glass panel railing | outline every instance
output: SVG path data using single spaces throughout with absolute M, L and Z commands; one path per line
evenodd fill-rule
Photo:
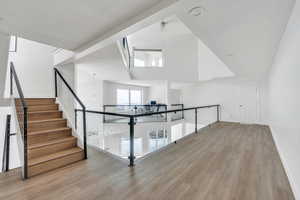
M 165 110 L 157 112 L 127 112 L 117 113 L 112 111 L 117 111 L 118 107 L 114 106 L 108 107 L 116 110 L 109 110 L 110 112 L 86 110 L 87 120 L 87 143 L 88 145 L 110 153 L 120 158 L 126 159 L 129 158 L 131 167 L 134 165 L 134 160 L 144 157 L 148 154 L 156 151 L 193 133 L 198 133 L 200 129 L 218 120 L 219 112 L 219 105 L 214 105 L 210 106 L 189 108 L 182 108 L 175 110 Z M 83 119 L 81 118 L 82 110 L 77 110 L 77 130 L 80 136 L 81 126 Z M 161 115 L 172 116 L 182 111 L 179 120 L 173 120 L 170 118 L 161 117 Z M 124 121 L 116 120 L 112 123 L 105 122 L 104 117 L 107 118 L 120 117 Z M 154 121 L 155 118 L 163 119 L 165 120 Z M 143 109 L 146 106 L 142 106 Z
M 181 120 L 184 119 L 184 112 L 182 111 L 177 111 L 179 112 L 175 112 L 171 113 L 171 121 Z M 172 104 L 169 109 L 174 110 L 180 109 L 184 109 L 184 104 Z
M 131 115 L 152 113 L 166 111 L 167 109 L 167 105 L 161 104 L 157 104 L 155 105 L 104 105 L 104 112 L 108 112 L 115 113 Z M 135 119 L 135 122 L 162 122 L 167 121 L 167 115 L 166 113 L 162 113 L 158 115 L 149 116 L 145 117 L 140 117 Z M 108 115 L 104 115 L 104 123 L 128 123 L 129 121 L 128 117 L 124 117 Z

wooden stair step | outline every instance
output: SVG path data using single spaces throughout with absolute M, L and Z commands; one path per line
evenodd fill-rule
M 31 121 L 36 120 L 51 119 L 62 118 L 62 111 L 36 111 L 32 112 L 28 112 L 28 120 Z
M 52 111 L 57 110 L 59 109 L 59 105 L 57 104 L 47 104 L 43 105 L 29 105 L 28 108 L 28 112 L 44 111 Z
M 28 106 L 33 105 L 37 106 L 38 105 L 44 105 L 55 104 L 56 99 L 54 98 L 25 98 L 25 102 L 26 102 Z
M 63 138 L 52 140 L 53 141 L 42 142 L 30 145 L 29 146 L 28 148 L 29 150 L 43 147 L 56 144 L 62 143 L 75 140 L 78 139 L 72 136 L 70 136 L 68 137 Z
M 68 127 L 62 127 L 64 128 L 59 128 L 47 130 L 31 132 L 28 132 L 28 145 L 44 142 L 53 140 L 70 136 L 72 135 L 72 129 Z
M 84 151 L 78 147 L 74 147 L 66 150 L 61 151 L 51 154 L 40 157 L 29 159 L 28 164 L 28 173 L 30 177 L 36 175 L 55 169 L 62 167 L 67 165 L 84 159 Z
M 78 139 L 72 136 L 68 136 L 70 137 L 60 138 L 55 140 L 38 143 L 29 145 L 28 150 L 28 155 L 29 159 L 38 157 L 51 154 L 56 152 L 71 148 L 75 147 Z
M 54 118 L 56 119 L 39 120 L 28 121 L 28 132 L 31 132 L 40 131 L 53 129 L 67 127 L 67 120 L 62 118 Z

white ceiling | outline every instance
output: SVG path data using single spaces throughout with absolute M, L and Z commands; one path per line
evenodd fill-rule
M 286 26 L 291 12 L 296 0 L 253 0 L 249 1 L 243 0 L 228 0 L 224 1 L 216 0 L 187 0 L 178 3 L 176 13 L 177 17 L 209 48 L 229 67 L 232 72 L 238 76 L 244 77 L 250 79 L 261 79 L 272 64 L 273 58 L 276 53 L 278 45 Z M 201 16 L 196 17 L 188 14 L 188 11 L 195 6 L 200 6 L 204 7 L 204 11 Z
M 245 79 L 260 80 L 264 77 L 268 70 L 271 66 L 281 38 L 283 34 L 295 2 L 295 0 L 250 0 L 252 1 L 230 0 L 223 1 L 217 0 L 181 0 L 171 6 L 161 10 L 154 15 L 126 29 L 121 33 L 133 34 L 132 30 L 138 30 L 171 16 L 176 15 L 192 33 L 206 45 L 229 69 L 233 73 L 237 76 Z M 196 17 L 189 14 L 189 10 L 196 6 L 202 6 L 205 10 L 200 16 Z
M 133 33 L 128 36 L 129 44 L 131 47 L 133 46 L 137 48 L 154 49 L 161 49 L 163 48 L 166 41 L 170 41 L 174 40 L 179 37 L 186 35 L 192 35 L 192 33 L 176 16 L 172 16 L 163 19 L 153 24 Z M 162 27 L 161 23 L 163 20 L 166 24 L 166 25 Z
M 126 24 L 130 21 L 138 16 L 143 16 L 159 10 L 163 7 L 167 6 L 176 1 L 174 0 L 91 0 L 87 1 L 79 0 L 26 0 L 22 1 L 18 0 L 0 0 L 0 32 L 17 35 L 24 38 L 67 49 L 74 50 L 88 44 L 113 30 L 117 30 Z
M 128 73 L 125 68 L 120 52 L 116 43 L 109 45 L 102 49 L 94 53 L 89 55 L 77 62 L 76 63 L 76 67 L 77 67 L 81 70 L 83 70 L 91 74 L 96 78 L 102 80 L 130 80 L 130 77 Z

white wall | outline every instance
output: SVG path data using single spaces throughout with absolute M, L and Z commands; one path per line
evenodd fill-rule
M 76 92 L 80 98 L 87 108 L 87 109 L 94 110 L 102 110 L 103 102 L 103 80 L 100 80 L 95 77 L 92 73 L 89 73 L 84 70 L 80 68 L 76 67 L 75 73 L 76 79 L 75 78 L 76 88 Z
M 198 42 L 198 60 L 199 76 L 199 80 L 203 81 L 223 77 L 233 77 L 234 75 L 229 69 L 212 51 L 199 39 Z
M 198 80 L 198 48 L 197 39 L 191 34 L 186 34 L 188 35 L 183 35 L 177 38 L 173 38 L 172 40 L 166 40 L 162 46 L 164 59 L 164 67 L 158 68 L 134 68 L 132 71 L 135 79 L 148 80 L 162 80 L 185 81 L 194 81 Z
M 261 123 L 261 120 L 259 108 L 259 103 L 260 99 L 258 94 L 260 89 L 258 84 L 252 82 L 235 79 L 225 79 L 221 80 L 217 80 L 204 82 L 194 86 L 187 87 L 182 90 L 184 107 L 200 106 L 216 104 L 221 104 L 221 120 L 226 121 L 248 123 Z M 202 115 L 205 119 L 205 113 L 204 116 Z
M 20 80 L 25 97 L 31 97 L 33 98 L 38 97 L 45 98 L 50 97 L 54 97 L 53 58 L 53 52 L 55 48 L 50 46 L 20 38 L 18 38 L 18 48 L 16 53 L 9 53 L 9 62 L 13 62 L 15 66 L 16 71 Z M 6 89 L 5 93 L 5 97 L 9 97 L 9 73 L 7 73 Z
M 169 93 L 168 102 L 169 106 L 171 104 L 181 104 L 183 100 L 182 98 L 182 94 L 181 90 L 177 89 L 169 89 Z
M 73 127 L 75 126 L 75 116 L 74 111 L 76 106 L 76 102 L 74 97 L 70 91 L 58 76 L 58 98 L 59 104 L 61 108 L 64 112 L 65 117 L 67 118 L 70 126 Z M 59 72 L 60 72 L 65 79 L 66 81 L 73 90 L 73 91 L 77 91 L 75 89 L 75 68 L 74 64 L 71 63 L 69 64 L 58 67 Z
M 3 98 L 4 95 L 5 85 L 7 71 L 8 53 L 9 49 L 9 45 L 10 37 L 7 35 L 0 34 L 0 99 Z
M 300 148 L 300 125 L 299 121 L 300 105 L 300 92 L 299 88 L 300 84 L 300 59 L 299 55 L 300 49 L 300 2 L 297 0 L 286 30 L 282 39 L 269 76 L 269 80 L 267 89 L 269 108 L 268 109 L 269 123 L 285 168 L 295 195 L 296 199 L 300 199 L 300 173 L 299 169 L 300 165 L 300 160 L 299 156 Z
M 148 103 L 153 100 L 157 102 L 157 103 L 164 104 L 168 104 L 168 82 L 166 81 L 156 81 L 156 83 L 151 84 L 150 88 L 149 89 L 149 93 L 147 101 Z
M 149 103 L 148 102 L 149 88 L 147 87 L 137 86 L 135 85 L 121 84 L 109 81 L 104 81 L 103 88 L 103 103 L 107 105 L 116 105 L 117 103 L 117 89 L 141 89 L 143 94 L 143 104 Z

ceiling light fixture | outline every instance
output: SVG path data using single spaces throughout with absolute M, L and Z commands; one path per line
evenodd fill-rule
M 204 11 L 205 11 L 207 10 L 203 7 L 201 6 L 197 6 L 192 8 L 187 12 L 191 15 L 194 16 L 199 16 L 203 15 Z

